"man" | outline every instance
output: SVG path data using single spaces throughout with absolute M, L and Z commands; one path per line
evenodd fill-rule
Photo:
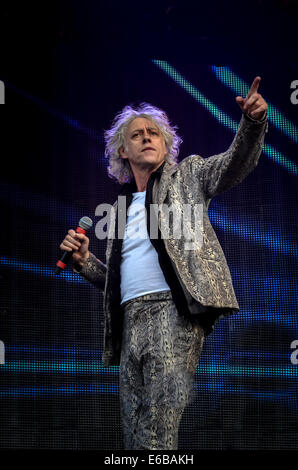
M 125 198 L 128 212 L 125 216 L 125 233 L 121 233 L 118 216 L 123 209 L 119 202 L 114 203 L 113 224 L 115 235 L 108 240 L 105 265 L 89 251 L 89 238 L 70 230 L 60 246 L 62 250 L 73 251 L 74 271 L 104 291 L 105 324 L 103 365 L 120 365 L 120 403 L 125 449 L 178 449 L 178 429 L 182 414 L 189 401 L 195 372 L 201 353 L 205 336 L 211 333 L 215 322 L 220 318 L 239 311 L 228 267 L 224 255 L 208 217 L 207 210 L 211 198 L 241 182 L 255 167 L 260 156 L 267 126 L 267 104 L 258 91 L 260 77 L 256 77 L 245 99 L 241 97 L 235 98 L 243 112 L 237 134 L 227 152 L 206 158 L 195 155 L 176 163 L 180 140 L 163 111 L 144 103 L 137 110 L 127 106 L 116 117 L 110 130 L 106 132 L 106 154 L 109 158 L 109 174 L 124 186 L 120 195 Z M 170 236 L 163 237 L 163 223 L 166 217 L 164 207 L 174 205 L 182 215 L 187 205 L 193 207 L 197 204 L 203 207 L 203 221 L 202 239 L 188 246 L 189 239 L 193 240 L 195 231 L 193 220 L 182 219 L 186 229 L 180 237 L 173 236 L 173 220 L 168 219 Z M 157 237 L 148 237 L 153 227 L 158 227 Z M 159 212 L 150 211 L 151 204 L 158 204 Z M 136 237 L 137 230 L 147 233 L 147 237 Z

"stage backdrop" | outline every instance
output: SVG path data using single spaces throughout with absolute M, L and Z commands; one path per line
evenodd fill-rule
M 165 110 L 183 139 L 179 160 L 195 153 L 205 157 L 225 151 L 231 143 L 242 115 L 234 97 L 245 95 L 254 77 L 262 76 L 260 91 L 268 103 L 269 129 L 258 166 L 240 185 L 212 200 L 208 212 L 227 258 L 241 312 L 217 322 L 213 333 L 207 339 L 195 376 L 194 397 L 181 422 L 179 446 L 185 449 L 294 449 L 298 446 L 297 360 L 298 340 L 297 295 L 298 225 L 297 93 L 298 68 L 289 63 L 281 68 L 251 61 L 210 62 L 161 56 L 130 58 L 129 51 L 124 50 L 122 59 L 109 56 L 106 46 L 94 45 L 91 35 L 83 44 L 78 36 L 51 43 L 44 50 L 34 77 L 31 69 L 29 81 L 24 70 L 19 80 L 15 69 L 0 76 L 4 82 L 6 104 L 1 107 L 3 160 L 8 165 L 1 175 L 2 228 L 0 338 L 1 342 L 0 395 L 1 448 L 122 449 L 122 435 L 119 413 L 119 367 L 102 367 L 103 329 L 103 295 L 69 268 L 58 278 L 53 272 L 60 253 L 59 246 L 68 230 L 75 227 L 82 216 L 88 216 L 95 222 L 89 234 L 91 251 L 104 262 L 106 241 L 97 239 L 94 228 L 99 219 L 94 213 L 98 204 L 115 202 L 120 187 L 107 176 L 107 162 L 104 156 L 103 130 L 109 128 L 113 116 L 125 105 L 149 102 Z

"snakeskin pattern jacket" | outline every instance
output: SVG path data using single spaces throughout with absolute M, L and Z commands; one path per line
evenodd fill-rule
M 160 207 L 173 204 L 182 207 L 186 204 L 199 205 L 203 208 L 203 226 L 201 242 L 189 249 L 185 249 L 194 228 L 190 220 L 186 231 L 178 238 L 170 235 L 164 239 L 165 247 L 186 298 L 189 312 L 199 318 L 209 318 L 208 334 L 213 330 L 214 321 L 239 311 L 239 307 L 234 291 L 230 273 L 225 256 L 209 219 L 207 211 L 211 198 L 239 184 L 256 166 L 262 151 L 265 135 L 268 130 L 267 114 L 262 120 L 257 121 L 242 113 L 238 130 L 228 150 L 222 153 L 205 158 L 195 154 L 184 159 L 178 165 L 165 162 L 160 179 L 154 181 L 151 200 Z M 104 292 L 104 341 L 103 364 L 107 366 L 120 364 L 123 313 L 120 305 L 119 290 L 117 295 L 112 287 L 116 285 L 113 279 L 114 267 L 110 262 L 115 245 L 113 237 L 107 240 L 106 257 L 106 265 L 91 253 L 89 258 L 81 269 L 74 265 L 72 269 Z M 161 209 L 158 214 L 158 225 L 160 230 L 166 216 Z M 116 220 L 118 200 L 113 206 Z M 188 239 L 185 238 L 184 233 L 188 233 Z M 120 281 L 118 268 L 118 285 Z

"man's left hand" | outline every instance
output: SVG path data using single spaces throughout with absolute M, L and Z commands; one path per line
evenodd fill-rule
M 258 93 L 258 89 L 261 79 L 258 75 L 254 80 L 246 97 L 244 99 L 240 96 L 236 96 L 236 101 L 244 113 L 248 114 L 251 117 L 256 120 L 260 120 L 264 117 L 267 110 L 267 104 L 262 95 Z

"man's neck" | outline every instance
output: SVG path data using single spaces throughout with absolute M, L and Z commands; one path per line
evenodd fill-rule
M 150 175 L 154 172 L 161 166 L 163 162 L 161 162 L 161 163 L 157 168 L 153 168 L 152 170 L 141 171 L 137 170 L 133 171 L 134 176 L 137 189 L 138 192 L 142 192 L 146 190 L 147 185 Z
M 150 176 L 151 173 L 143 175 L 138 175 L 140 174 L 135 175 L 135 180 L 138 192 L 142 192 L 146 190 L 148 180 Z

